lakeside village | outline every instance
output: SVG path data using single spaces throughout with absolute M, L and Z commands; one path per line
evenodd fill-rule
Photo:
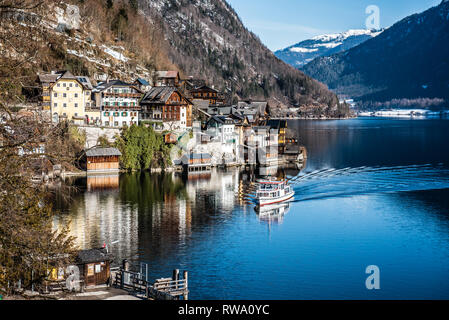
M 304 148 L 299 146 L 297 138 L 288 129 L 287 120 L 271 120 L 267 115 L 267 101 L 239 101 L 234 105 L 226 103 L 226 97 L 212 86 L 208 86 L 205 80 L 191 78 L 181 79 L 178 71 L 157 71 L 152 79 L 136 79 L 132 84 L 117 79 L 101 81 L 94 85 L 89 77 L 73 75 L 70 71 L 53 72 L 38 75 L 40 98 L 37 110 L 41 112 L 55 124 L 66 121 L 86 133 L 85 153 L 84 162 L 80 167 L 86 174 L 105 174 L 119 171 L 124 168 L 120 166 L 121 152 L 115 148 L 99 146 L 99 137 L 105 137 L 112 146 L 123 128 L 140 125 L 153 128 L 155 132 L 163 136 L 163 141 L 170 149 L 170 162 L 166 168 L 152 168 L 153 171 L 170 170 L 182 171 L 190 173 L 210 171 L 212 167 L 251 165 L 270 166 L 284 163 L 302 161 L 306 155 Z M 47 172 L 42 172 L 43 179 L 48 179 Z M 39 173 L 35 178 L 40 179 Z
M 84 160 L 79 172 L 64 172 L 63 165 L 39 166 L 32 179 L 35 183 L 46 183 L 70 175 L 85 175 L 100 179 L 102 184 L 109 179 L 118 185 L 118 173 L 123 170 L 123 155 L 114 140 L 121 139 L 120 134 L 128 128 L 152 128 L 162 142 L 170 151 L 170 164 L 164 168 L 152 168 L 156 171 L 181 171 L 188 176 L 200 176 L 211 171 L 213 167 L 252 166 L 270 167 L 285 163 L 298 163 L 306 158 L 306 150 L 300 146 L 294 132 L 290 132 L 287 120 L 270 119 L 267 113 L 267 101 L 240 101 L 233 105 L 226 103 L 226 98 L 205 81 L 191 78 L 182 80 L 177 71 L 157 71 L 153 80 L 137 79 L 131 84 L 118 79 L 101 81 L 94 84 L 89 77 L 73 75 L 70 71 L 54 72 L 37 75 L 39 94 L 39 103 L 18 109 L 17 114 L 42 116 L 52 128 L 64 123 L 85 133 Z M 139 268 L 131 270 L 130 264 L 125 259 L 119 267 L 113 267 L 113 257 L 105 243 L 103 247 L 78 251 L 74 265 L 49 269 L 47 278 L 41 283 L 25 288 L 22 282 L 7 284 L 14 287 L 14 292 L 23 292 L 30 297 L 44 294 L 59 299 L 129 299 L 134 296 L 140 299 L 187 300 L 189 294 L 188 273 L 174 270 L 172 276 L 151 282 L 148 278 L 148 266 L 143 264 Z M 45 143 L 32 152 L 45 160 Z M 102 139 L 108 140 L 108 147 L 100 143 Z M 78 292 L 74 295 L 66 293 Z

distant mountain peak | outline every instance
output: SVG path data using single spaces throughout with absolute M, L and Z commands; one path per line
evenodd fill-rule
M 316 58 L 330 55 L 347 50 L 381 34 L 385 30 L 352 29 L 341 33 L 328 34 L 320 35 L 298 43 L 285 49 L 275 52 L 277 57 L 297 68 L 300 68 L 311 61 Z
M 423 12 L 411 15 L 394 24 L 377 37 L 339 54 L 317 58 L 302 68 L 305 73 L 324 83 L 336 93 L 354 98 L 367 104 L 399 99 L 414 100 L 427 99 L 443 99 L 449 102 L 449 65 L 447 61 L 449 54 L 449 0 L 445 0 L 438 6 L 434 6 Z

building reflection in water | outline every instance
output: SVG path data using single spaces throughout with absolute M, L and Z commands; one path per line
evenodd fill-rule
M 103 190 L 114 189 L 119 189 L 119 176 L 120 175 L 117 174 L 113 175 L 98 175 L 100 176 L 93 175 L 89 175 L 87 178 L 87 191 Z
M 122 259 L 129 259 L 133 262 L 144 261 L 151 264 L 155 261 L 165 261 L 167 256 L 185 256 L 189 254 L 188 247 L 200 233 L 202 238 L 214 235 L 215 231 L 232 218 L 237 206 L 243 214 L 254 214 L 252 201 L 257 187 L 256 182 L 261 173 L 257 170 L 245 170 L 237 168 L 225 170 L 213 170 L 209 177 L 199 177 L 192 179 L 176 173 L 154 174 L 147 173 L 125 174 L 119 176 L 98 176 L 81 179 L 75 183 L 80 190 L 71 203 L 63 206 L 63 218 L 71 221 L 72 234 L 77 237 L 77 244 L 84 249 L 101 246 L 106 243 L 115 257 L 115 262 L 119 263 Z M 273 216 L 279 222 L 283 216 Z M 167 266 L 168 270 L 178 266 Z

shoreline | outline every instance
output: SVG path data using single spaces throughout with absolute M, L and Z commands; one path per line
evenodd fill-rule
M 315 120 L 313 121 L 322 120 L 345 120 L 354 119 L 358 118 L 358 116 L 355 116 L 351 117 L 337 118 L 331 117 L 319 118 L 315 118 L 297 117 L 272 117 L 269 119 L 274 120 Z

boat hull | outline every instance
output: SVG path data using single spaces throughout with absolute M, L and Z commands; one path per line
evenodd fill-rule
M 293 198 L 294 194 L 295 194 L 293 190 L 289 193 L 284 195 L 284 196 L 277 198 L 261 198 L 257 200 L 260 207 L 261 206 L 267 206 L 269 205 L 281 203 L 289 200 Z

